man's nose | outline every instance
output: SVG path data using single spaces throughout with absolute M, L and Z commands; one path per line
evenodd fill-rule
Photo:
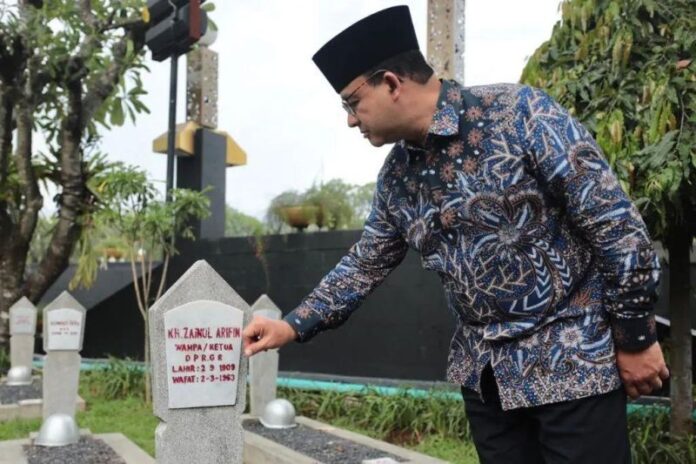
M 356 127 L 359 123 L 359 122 L 358 118 L 351 114 L 348 114 L 347 117 L 347 123 L 350 128 Z

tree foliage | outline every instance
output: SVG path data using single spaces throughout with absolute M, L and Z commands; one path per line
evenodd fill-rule
M 226 205 L 225 228 L 225 236 L 234 237 L 255 236 L 263 234 L 265 230 L 264 223 L 252 216 L 247 215 L 236 209 Z
M 330 230 L 343 229 L 361 229 L 370 211 L 376 183 L 372 182 L 362 185 L 349 184 L 341 179 L 333 179 L 314 185 L 302 193 L 296 190 L 284 191 L 273 198 L 267 210 L 266 217 L 266 223 L 269 231 L 277 233 L 283 230 L 283 219 L 282 208 L 290 206 L 304 206 L 311 207 L 312 215 L 310 222 L 315 224 L 320 228 L 326 228 Z
M 693 426 L 692 416 L 691 313 L 693 303 L 689 257 L 696 228 L 696 5 L 693 0 L 566 0 L 561 3 L 562 19 L 554 28 L 551 38 L 534 53 L 522 74 L 522 81 L 545 89 L 573 112 L 592 131 L 619 178 L 624 190 L 633 197 L 647 223 L 653 237 L 662 241 L 668 250 L 670 275 L 669 286 L 671 350 L 669 360 L 671 367 L 670 393 L 672 401 L 671 430 L 674 436 L 690 436 Z
M 89 286 L 96 276 L 96 265 L 100 250 L 95 250 L 93 234 L 98 234 L 106 228 L 115 232 L 126 244 L 133 282 L 137 306 L 144 321 L 144 344 L 145 364 L 149 365 L 150 356 L 149 343 L 149 307 L 162 295 L 167 276 L 170 259 L 176 252 L 175 238 L 194 239 L 192 220 L 204 218 L 209 214 L 209 198 L 202 192 L 183 189 L 173 189 L 167 202 L 150 181 L 142 169 L 120 165 L 108 173 L 98 177 L 95 191 L 101 206 L 93 215 L 93 221 L 83 232 L 80 242 L 80 257 L 74 282 Z M 163 262 L 158 282 L 154 281 L 155 261 L 160 258 Z M 149 373 L 146 373 L 146 388 L 145 397 L 149 402 L 150 396 Z
M 521 76 L 523 82 L 545 89 L 579 118 L 593 133 L 619 177 L 623 187 L 636 201 L 655 238 L 662 239 L 696 213 L 696 8 L 693 0 L 567 0 L 561 3 L 562 19 L 555 25 L 551 38 L 535 51 Z
M 340 179 L 332 179 L 332 180 L 314 185 L 305 192 L 304 197 L 305 203 L 318 207 L 317 220 L 317 227 L 326 227 L 331 230 L 335 230 L 341 228 L 347 228 L 352 221 L 355 213 L 352 206 L 351 198 L 354 187 Z
M 92 177 L 110 168 L 99 148 L 100 130 L 122 124 L 127 117 L 134 119 L 138 113 L 147 110 L 142 101 L 143 46 L 145 26 L 139 14 L 144 0 L 111 0 L 39 1 L 20 0 L 10 3 L 0 2 L 0 314 L 23 294 L 36 302 L 67 266 L 69 258 L 85 224 L 89 223 L 98 202 L 90 185 Z M 44 194 L 54 192 L 55 214 L 50 218 L 51 234 L 37 265 L 27 270 L 27 256 L 44 202 Z M 6 323 L 0 323 L 0 345 L 6 342 Z

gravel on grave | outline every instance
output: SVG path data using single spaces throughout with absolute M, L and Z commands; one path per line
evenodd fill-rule
M 280 444 L 295 451 L 326 464 L 360 464 L 363 460 L 381 458 L 391 458 L 398 462 L 406 462 L 401 458 L 371 447 L 365 446 L 343 438 L 299 424 L 295 428 L 283 429 L 267 429 L 255 419 L 250 419 L 243 422 L 244 429 Z
M 80 442 L 70 445 L 55 447 L 49 447 L 30 445 L 24 445 L 24 451 L 28 464 L 126 464 L 124 460 L 108 445 L 102 440 L 86 436 L 80 438 Z
M 42 399 L 42 381 L 39 379 L 34 379 L 32 384 L 28 385 L 11 386 L 4 384 L 0 384 L 0 404 L 16 404 L 18 401 L 28 399 Z

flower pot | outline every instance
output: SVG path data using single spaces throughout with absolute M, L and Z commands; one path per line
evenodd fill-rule
M 315 220 L 318 208 L 314 206 L 297 205 L 299 206 L 288 206 L 280 209 L 281 216 L 286 224 L 300 231 L 308 227 Z
M 124 255 L 123 251 L 117 248 L 109 247 L 108 248 L 104 248 L 102 251 L 107 260 L 112 259 L 118 261 L 122 259 Z

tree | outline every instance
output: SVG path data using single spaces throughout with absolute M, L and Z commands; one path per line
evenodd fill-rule
M 232 237 L 247 236 L 253 236 L 262 235 L 264 232 L 264 224 L 259 220 L 251 216 L 245 214 L 228 205 L 226 206 L 225 227 L 225 236 Z
M 355 187 L 339 179 L 332 179 L 332 180 L 314 185 L 304 193 L 304 201 L 310 205 L 316 206 L 318 210 L 316 221 L 319 228 L 326 227 L 330 230 L 345 228 L 352 223 L 354 216 L 354 211 L 351 202 L 351 194 Z
M 10 306 L 23 295 L 36 302 L 65 269 L 84 226 L 90 222 L 96 199 L 90 188 L 91 179 L 108 166 L 98 151 L 99 129 L 122 124 L 127 114 L 133 121 L 137 113 L 147 110 L 140 100 L 143 93 L 140 77 L 143 68 L 142 52 L 145 26 L 140 16 L 143 0 L 118 0 L 42 1 L 18 0 L 14 6 L 0 5 L 0 316 L 5 316 Z M 56 210 L 50 238 L 37 266 L 27 270 L 27 257 L 47 189 L 57 192 L 54 198 Z M 7 325 L 5 317 L 0 317 L 0 347 L 7 344 Z
M 363 228 L 365 222 L 372 209 L 372 205 L 376 184 L 375 182 L 370 182 L 363 185 L 358 185 L 354 186 L 350 196 L 350 200 L 353 211 L 353 220 L 347 227 L 351 229 L 359 229 Z
M 562 20 L 554 26 L 551 38 L 537 49 L 523 72 L 522 81 L 547 90 L 574 113 L 593 132 L 620 179 L 622 186 L 640 208 L 654 238 L 662 241 L 668 250 L 670 277 L 669 293 L 671 325 L 671 347 L 670 351 L 672 412 L 671 427 L 673 436 L 686 435 L 692 431 L 692 386 L 690 317 L 691 301 L 689 253 L 696 233 L 696 59 L 696 9 L 692 0 L 566 0 L 561 4 Z
M 158 192 L 141 169 L 122 166 L 99 177 L 95 192 L 103 206 L 94 213 L 92 223 L 84 231 L 80 247 L 82 251 L 74 283 L 80 283 L 87 286 L 92 283 L 96 275 L 96 264 L 99 253 L 90 245 L 94 242 L 92 234 L 98 234 L 105 228 L 112 230 L 127 244 L 128 259 L 130 263 L 137 305 L 144 322 L 144 360 L 146 367 L 145 388 L 145 399 L 149 402 L 151 398 L 150 383 L 149 308 L 163 293 L 171 257 L 176 253 L 174 237 L 194 239 L 191 220 L 205 218 L 209 213 L 209 200 L 205 193 L 184 189 L 172 189 L 170 202 L 158 197 Z M 160 258 L 163 262 L 158 284 L 154 282 L 154 262 Z
M 266 212 L 265 221 L 267 228 L 271 233 L 280 233 L 283 229 L 284 223 L 284 219 L 282 211 L 284 207 L 302 205 L 304 200 L 303 195 L 295 190 L 288 190 L 279 194 L 272 199 Z
M 275 234 L 283 231 L 285 218 L 283 214 L 283 208 L 294 206 L 305 206 L 311 208 L 311 217 L 309 222 L 314 223 L 320 228 L 325 227 L 330 230 L 343 229 L 362 229 L 371 209 L 375 186 L 374 182 L 359 185 L 349 184 L 340 179 L 334 179 L 311 186 L 303 193 L 293 190 L 284 191 L 273 198 L 267 210 L 265 218 L 267 229 Z

